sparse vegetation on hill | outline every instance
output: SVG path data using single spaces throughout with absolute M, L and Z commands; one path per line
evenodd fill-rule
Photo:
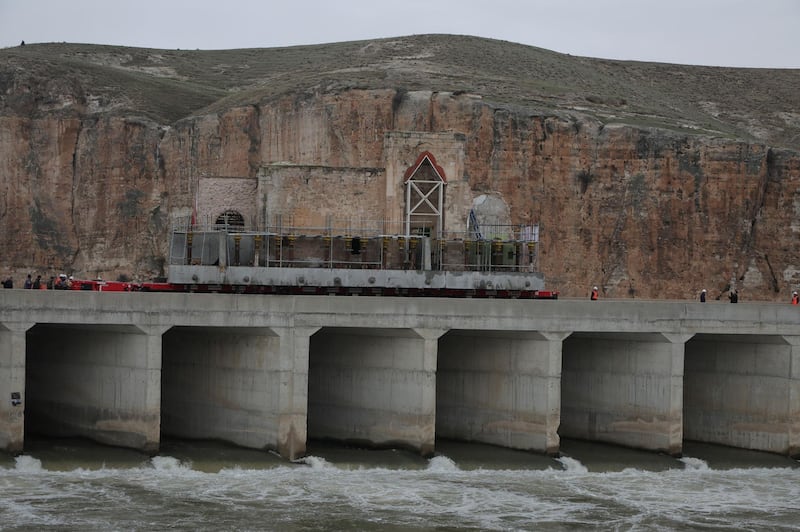
M 423 35 L 388 39 L 281 48 L 227 50 L 220 51 L 164 50 L 76 44 L 43 44 L 0 49 L 0 114 L 74 113 L 83 115 L 98 112 L 144 116 L 161 123 L 172 123 L 186 117 L 267 100 L 285 93 L 303 91 L 337 91 L 349 88 L 385 88 L 476 93 L 493 104 L 526 109 L 530 112 L 591 115 L 603 122 L 650 126 L 750 140 L 800 150 L 800 69 L 743 69 L 602 60 L 570 56 L 528 46 L 482 38 L 446 35 Z

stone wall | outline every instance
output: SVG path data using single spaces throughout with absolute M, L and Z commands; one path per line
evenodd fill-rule
M 341 227 L 358 226 L 385 220 L 386 207 L 385 186 L 385 174 L 383 168 L 360 168 L 317 166 L 275 165 L 263 166 L 258 175 L 258 191 L 257 198 L 260 211 L 260 223 L 276 224 L 279 215 L 284 226 L 307 227 L 325 227 L 329 224 Z
M 234 211 L 242 215 L 247 226 L 251 226 L 257 222 L 259 212 L 257 208 L 257 182 L 252 178 L 210 177 L 200 177 L 198 181 L 198 192 L 197 209 L 199 218 L 197 222 L 207 224 L 215 224 L 221 215 L 227 211 Z

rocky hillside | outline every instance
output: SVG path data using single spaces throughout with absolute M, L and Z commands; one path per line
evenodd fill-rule
M 26 272 L 145 278 L 163 274 L 169 219 L 190 210 L 193 180 L 202 175 L 254 177 L 261 165 L 276 162 L 357 167 L 384 166 L 382 135 L 389 131 L 460 132 L 466 137 L 464 179 L 475 194 L 494 194 L 505 199 L 514 223 L 538 222 L 542 229 L 540 266 L 550 285 L 568 295 L 583 296 L 594 283 L 609 297 L 691 298 L 704 286 L 714 297 L 735 284 L 745 299 L 784 300 L 800 283 L 800 92 L 800 70 L 733 69 L 585 59 L 506 42 L 459 36 L 426 35 L 392 39 L 285 48 L 217 51 L 159 50 L 72 44 L 32 45 L 0 49 L 0 277 L 12 272 L 19 283 Z

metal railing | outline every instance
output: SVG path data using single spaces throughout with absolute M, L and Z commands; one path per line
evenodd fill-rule
M 538 231 L 529 226 L 515 225 L 496 225 L 482 226 L 479 231 L 436 231 L 424 225 L 415 226 L 407 235 L 405 223 L 385 221 L 373 222 L 360 219 L 328 220 L 321 226 L 301 226 L 285 223 L 283 217 L 277 217 L 262 228 L 213 224 L 199 224 L 190 220 L 179 220 L 173 226 L 170 250 L 170 265 L 177 265 L 333 268 L 446 270 L 451 271 L 535 271 L 538 252 Z

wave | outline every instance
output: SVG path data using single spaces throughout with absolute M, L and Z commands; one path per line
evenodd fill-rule
M 570 457 L 566 456 L 562 456 L 555 459 L 559 462 L 564 466 L 564 470 L 570 473 L 588 473 L 588 468 L 583 465 L 580 461 Z
M 37 473 L 44 471 L 41 460 L 27 455 L 22 455 L 15 457 L 15 469 L 20 472 Z
M 445 456 L 435 456 L 429 460 L 427 471 L 434 472 L 447 472 L 458 471 L 460 470 L 456 463 L 451 459 Z
M 336 466 L 332 464 L 323 458 L 315 456 L 307 456 L 294 461 L 294 463 L 299 463 L 307 465 L 314 469 L 320 470 L 325 469 L 336 469 Z
M 683 457 L 678 460 L 685 464 L 685 469 L 687 470 L 706 471 L 710 469 L 707 462 L 701 459 L 689 457 Z

